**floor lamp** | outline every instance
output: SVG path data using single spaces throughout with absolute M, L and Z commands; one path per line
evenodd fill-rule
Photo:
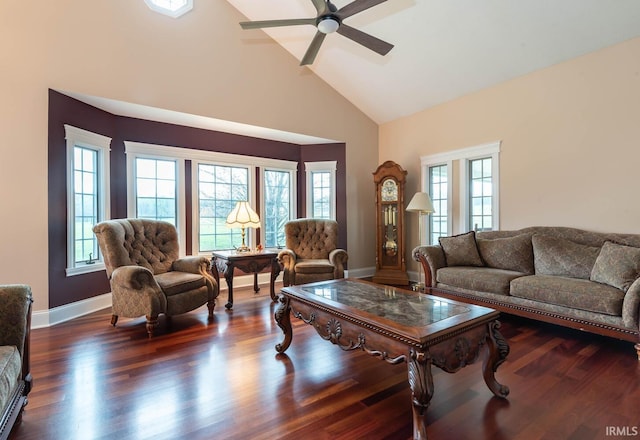
M 423 216 L 435 212 L 432 202 L 428 194 L 424 192 L 417 192 L 413 197 L 407 206 L 406 211 L 411 212 L 419 212 L 419 243 L 421 246 L 422 242 Z M 415 288 L 415 290 L 422 291 L 424 287 L 424 283 L 422 281 L 422 268 L 420 263 L 419 268 L 419 278 L 418 283 Z

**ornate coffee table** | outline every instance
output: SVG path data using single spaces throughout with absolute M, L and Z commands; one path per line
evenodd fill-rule
M 408 379 L 412 394 L 413 424 L 413 439 L 426 439 L 426 410 L 435 391 L 431 369 L 432 364 L 451 374 L 476 361 L 483 347 L 487 347 L 483 363 L 483 378 L 494 395 L 505 398 L 510 390 L 496 381 L 494 373 L 509 353 L 509 347 L 499 331 L 498 312 L 492 309 L 439 298 L 354 279 L 342 279 L 283 288 L 278 298 L 279 305 L 275 312 L 275 320 L 284 333 L 284 340 L 275 347 L 282 354 L 290 345 L 293 337 L 290 314 L 313 326 L 321 337 L 345 350 L 360 350 L 394 364 L 408 362 Z

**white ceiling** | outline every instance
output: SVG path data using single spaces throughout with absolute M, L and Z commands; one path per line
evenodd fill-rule
M 383 57 L 335 33 L 327 36 L 313 65 L 299 69 L 309 68 L 376 122 L 386 123 L 461 96 L 611 45 L 640 36 L 640 0 L 390 0 L 347 19 L 345 23 L 395 45 L 389 54 Z M 226 0 L 250 20 L 260 20 L 313 17 L 317 14 L 311 0 Z M 265 32 L 300 61 L 317 30 L 312 26 L 294 26 L 283 28 L 245 31 L 247 40 L 253 42 Z M 352 0 L 333 0 L 338 9 Z

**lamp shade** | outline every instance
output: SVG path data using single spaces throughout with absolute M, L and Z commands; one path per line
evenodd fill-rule
M 407 206 L 406 211 L 425 213 L 431 213 L 435 212 L 432 202 L 428 194 L 424 192 L 417 192 L 413 197 Z
M 238 201 L 236 205 L 226 219 L 226 225 L 231 228 L 246 228 L 248 227 L 257 228 L 261 227 L 259 216 L 251 207 L 247 201 Z

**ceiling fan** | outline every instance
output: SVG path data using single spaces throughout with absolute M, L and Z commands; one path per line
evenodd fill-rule
M 301 25 L 314 25 L 318 30 L 301 61 L 300 65 L 312 64 L 316 57 L 322 43 L 327 34 L 335 32 L 383 56 L 395 46 L 343 23 L 345 19 L 365 10 L 384 2 L 388 0 L 356 0 L 339 9 L 329 0 L 311 0 L 317 11 L 317 16 L 313 18 L 289 19 L 240 22 L 242 29 L 252 29 Z

